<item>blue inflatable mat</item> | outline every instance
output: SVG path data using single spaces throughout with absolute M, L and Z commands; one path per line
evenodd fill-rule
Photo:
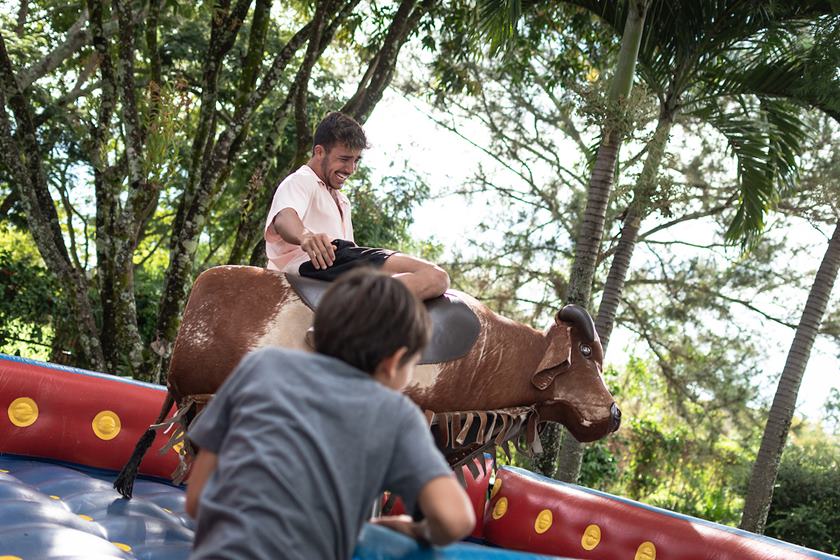
M 369 524 L 364 527 L 354 555 L 354 560 L 535 560 L 548 559 L 563 560 L 558 557 L 539 555 L 528 553 L 517 552 L 473 544 L 463 543 L 442 547 L 431 547 L 421 546 L 413 539 L 385 528 Z
M 23 457 L 0 454 L 0 558 L 71 560 L 182 560 L 188 558 L 194 535 L 194 523 L 184 512 L 185 497 L 183 489 L 164 482 L 141 478 L 135 482 L 133 500 L 124 500 L 111 486 L 113 472 Z M 354 557 L 358 560 L 424 560 L 441 559 L 478 560 L 527 560 L 547 557 L 469 544 L 461 544 L 445 547 L 421 547 L 414 540 L 384 528 L 368 525 L 364 529 Z
M 121 498 L 111 486 L 112 473 L 17 457 L 0 455 L 0 557 L 9 556 L 26 560 L 38 558 L 85 559 L 91 560 L 111 559 L 178 560 L 189 556 L 194 533 L 192 520 L 184 513 L 184 491 L 167 483 L 148 480 L 137 480 L 134 491 L 135 498 L 129 501 Z

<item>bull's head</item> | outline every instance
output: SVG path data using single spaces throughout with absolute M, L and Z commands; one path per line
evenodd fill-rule
M 603 350 L 591 316 L 581 307 L 567 304 L 557 315 L 554 323 L 546 333 L 547 348 L 531 379 L 533 385 L 545 393 L 537 407 L 541 420 L 559 422 L 565 425 L 578 441 L 591 441 L 601 438 L 619 428 L 621 413 L 604 383 L 602 374 Z

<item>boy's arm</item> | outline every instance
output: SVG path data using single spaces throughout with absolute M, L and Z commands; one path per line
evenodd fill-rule
M 218 455 L 205 450 L 201 450 L 194 461 L 192 467 L 187 487 L 186 496 L 186 511 L 191 517 L 196 518 L 197 513 L 200 500 L 200 496 L 207 481 L 214 471 L 217 465 Z
M 475 525 L 475 515 L 467 494 L 453 476 L 443 476 L 432 479 L 421 490 L 418 496 L 418 504 L 426 519 L 420 522 L 414 522 L 407 516 L 384 517 L 372 520 L 373 522 L 401 532 L 419 540 L 425 541 L 435 545 L 444 545 L 460 540 L 469 535 Z
M 303 251 L 307 253 L 316 269 L 326 268 L 332 265 L 335 259 L 335 250 L 328 235 L 323 233 L 314 233 L 306 228 L 295 209 L 287 207 L 279 211 L 274 218 L 273 225 L 275 232 L 286 242 L 300 246 Z

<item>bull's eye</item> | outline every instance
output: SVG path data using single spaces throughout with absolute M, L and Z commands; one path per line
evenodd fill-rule
M 591 356 L 592 352 L 592 347 L 587 344 L 581 344 L 579 348 L 582 355 L 587 358 Z

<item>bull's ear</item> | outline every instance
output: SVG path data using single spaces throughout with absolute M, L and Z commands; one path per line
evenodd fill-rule
M 547 389 L 553 382 L 555 377 L 561 372 L 563 368 L 568 367 L 570 363 L 571 349 L 570 326 L 559 323 L 551 329 L 550 333 L 551 337 L 546 351 L 533 376 L 531 381 L 534 386 L 541 390 Z

